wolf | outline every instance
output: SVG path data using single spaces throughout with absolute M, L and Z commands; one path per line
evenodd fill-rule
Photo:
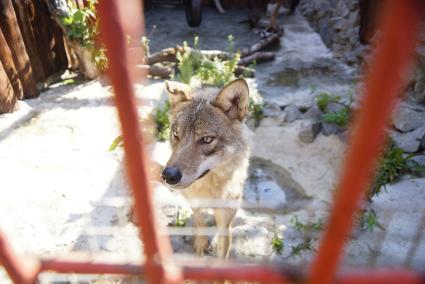
M 170 141 L 172 153 L 161 175 L 164 182 L 174 191 L 179 190 L 189 202 L 194 199 L 208 199 L 230 201 L 237 204 L 229 208 L 213 208 L 216 223 L 218 230 L 217 255 L 221 258 L 228 258 L 231 242 L 231 224 L 240 205 L 243 193 L 243 186 L 248 173 L 251 132 L 244 123 L 244 119 L 247 115 L 249 103 L 249 87 L 244 79 L 236 79 L 220 89 L 207 87 L 192 90 L 188 85 L 180 83 L 167 81 L 165 84 L 171 106 L 171 126 Z M 208 246 L 208 236 L 196 234 L 196 229 L 193 247 L 197 255 L 202 255 Z M 205 227 L 205 221 L 200 208 L 193 208 L 193 217 L 195 228 Z M 219 233 L 225 230 L 226 234 Z

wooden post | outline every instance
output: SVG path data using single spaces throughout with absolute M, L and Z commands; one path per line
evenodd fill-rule
M 7 75 L 8 79 L 11 84 L 14 93 L 17 98 L 22 99 L 23 97 L 23 89 L 14 63 L 12 57 L 12 53 L 8 45 L 1 29 L 0 30 L 0 63 L 2 63 L 3 68 L 6 75 Z
M 14 110 L 17 99 L 15 95 L 14 90 L 6 72 L 0 60 L 0 114 L 11 112 Z
M 19 27 L 14 9 L 11 0 L 0 0 L 0 27 L 2 30 L 5 38 L 11 50 L 14 63 L 24 91 L 24 98 L 32 98 L 37 96 L 38 92 L 29 59 L 21 33 Z
M 34 11 L 34 5 L 29 1 L 13 0 L 13 4 L 18 21 L 20 29 L 25 45 L 29 58 L 35 79 L 39 82 L 43 81 L 46 77 L 43 68 L 35 43 L 36 41 L 29 18 L 28 11 Z

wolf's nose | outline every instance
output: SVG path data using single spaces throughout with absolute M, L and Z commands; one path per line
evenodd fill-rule
M 175 167 L 166 167 L 163 171 L 161 177 L 162 175 L 162 179 L 167 183 L 172 185 L 176 184 L 181 180 L 182 176 L 181 172 Z

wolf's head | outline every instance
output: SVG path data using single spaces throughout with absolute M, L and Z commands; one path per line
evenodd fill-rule
M 170 142 L 172 149 L 172 154 L 162 174 L 162 179 L 174 189 L 182 189 L 189 186 L 212 170 L 223 164 L 233 160 L 239 155 L 246 143 L 243 136 L 243 120 L 248 111 L 249 97 L 249 91 L 246 81 L 238 78 L 221 89 L 207 88 L 191 91 L 189 86 L 175 82 L 166 82 L 166 87 L 169 94 L 171 106 L 171 129 Z

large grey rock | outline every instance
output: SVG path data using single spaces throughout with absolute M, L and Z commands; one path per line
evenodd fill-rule
M 322 133 L 326 136 L 328 136 L 334 134 L 338 134 L 344 131 L 344 128 L 343 128 L 336 124 L 332 123 L 323 122 L 322 125 Z
M 407 133 L 401 133 L 394 131 L 392 131 L 390 135 L 398 147 L 399 147 L 404 151 L 409 153 L 413 153 L 418 151 L 420 147 L 421 139 L 424 137 L 425 133 L 425 127 L 422 127 Z
M 416 129 L 420 127 L 425 125 L 425 112 L 415 110 L 408 107 L 401 107 L 396 113 L 393 117 L 393 124 L 396 129 L 402 132 L 408 132 Z
M 275 102 L 267 101 L 264 103 L 263 112 L 264 117 L 276 117 L 281 115 L 282 113 L 282 111 L 279 104 Z
M 316 121 L 317 121 L 321 120 L 323 113 L 316 105 L 314 106 L 313 106 L 307 111 L 303 114 L 303 118 L 306 119 L 310 119 Z
M 315 139 L 318 134 L 319 134 L 321 127 L 321 122 L 308 121 L 304 122 L 299 133 L 298 132 L 298 136 L 302 142 L 307 143 L 312 143 Z
M 284 110 L 285 116 L 284 121 L 289 123 L 294 121 L 301 117 L 302 115 L 302 114 L 297 106 L 293 104 L 289 104 Z

